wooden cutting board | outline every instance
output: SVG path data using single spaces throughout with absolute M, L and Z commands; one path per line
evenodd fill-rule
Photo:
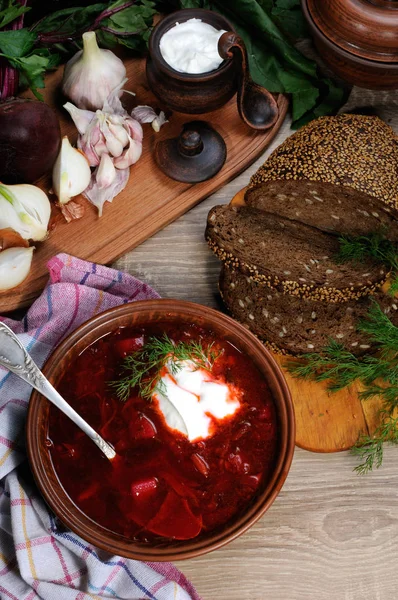
M 272 129 L 264 133 L 249 129 L 239 118 L 235 98 L 219 110 L 199 116 L 176 113 L 169 115 L 169 121 L 158 134 L 154 133 L 150 125 L 144 125 L 144 141 L 142 158 L 131 168 L 129 184 L 111 203 L 105 204 L 102 218 L 98 218 L 96 209 L 81 196 L 76 199 L 85 206 L 85 213 L 82 219 L 66 224 L 57 207 L 53 206 L 50 236 L 45 242 L 37 243 L 30 274 L 23 284 L 12 290 L 0 294 L 0 313 L 29 305 L 41 292 L 48 278 L 46 263 L 51 257 L 60 252 L 67 252 L 80 258 L 104 264 L 110 263 L 148 238 L 235 177 L 258 158 L 279 130 L 287 111 L 288 101 L 284 95 L 278 95 L 279 118 Z M 223 137 L 227 146 L 227 160 L 220 172 L 210 180 L 196 185 L 180 183 L 170 179 L 159 170 L 154 161 L 153 152 L 157 140 L 178 136 L 183 124 L 199 118 L 211 123 Z M 123 100 L 128 111 L 136 104 L 146 104 L 163 109 L 148 87 L 145 75 L 145 59 L 127 59 L 125 63 L 129 80 L 125 88 L 136 93 L 135 99 L 125 93 Z M 60 119 L 62 133 L 75 143 L 77 131 L 68 114 L 61 106 L 65 101 L 60 91 L 63 67 L 46 78 L 45 101 L 56 109 Z M 37 183 L 48 193 L 51 187 L 50 177 L 45 177 Z
M 326 384 L 297 379 L 292 377 L 285 367 L 287 361 L 286 357 L 273 353 L 276 362 L 281 366 L 291 392 L 295 410 L 296 424 L 296 445 L 304 449 L 316 452 L 335 452 L 349 449 L 355 444 L 361 434 L 373 433 L 380 422 L 379 411 L 382 406 L 381 401 L 377 398 L 361 402 L 358 396 L 360 389 L 360 384 L 356 384 L 336 393 L 328 392 Z M 232 198 L 231 205 L 245 205 L 244 196 L 246 187 Z M 289 362 L 297 360 L 289 357 Z

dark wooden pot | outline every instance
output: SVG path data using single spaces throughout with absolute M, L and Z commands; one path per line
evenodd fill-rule
M 364 88 L 385 90 L 398 88 L 398 0 L 321 0 L 301 0 L 303 11 L 318 51 L 325 62 L 336 74 L 350 83 Z
M 149 54 L 146 67 L 147 80 L 152 91 L 163 104 L 176 111 L 191 114 L 202 114 L 219 108 L 229 101 L 236 92 L 236 72 L 233 60 L 226 60 L 214 71 L 198 75 L 181 73 L 170 67 L 164 60 L 159 49 L 160 38 L 178 22 L 184 22 L 192 18 L 198 18 L 219 30 L 233 31 L 232 25 L 222 16 L 214 12 L 202 9 L 185 9 L 166 16 L 153 30 L 149 42 Z
M 271 477 L 248 504 L 246 509 L 220 529 L 189 541 L 165 541 L 156 546 L 132 541 L 103 527 L 86 516 L 69 498 L 57 477 L 46 442 L 48 437 L 49 402 L 34 390 L 29 405 L 26 430 L 28 457 L 33 474 L 40 490 L 49 506 L 65 525 L 90 543 L 111 553 L 138 560 L 165 561 L 191 558 L 218 548 L 231 541 L 248 529 L 265 513 L 277 496 L 287 476 L 294 452 L 295 432 L 294 410 L 289 390 L 281 370 L 269 352 L 252 333 L 231 318 L 215 310 L 193 303 L 177 300 L 151 300 L 136 302 L 113 308 L 92 318 L 77 329 L 61 343 L 46 362 L 43 372 L 55 387 L 66 370 L 71 368 L 76 357 L 96 340 L 119 327 L 128 326 L 137 327 L 159 322 L 196 324 L 211 329 L 215 334 L 230 342 L 250 357 L 268 383 L 275 405 L 278 420 L 279 442 L 274 471 Z

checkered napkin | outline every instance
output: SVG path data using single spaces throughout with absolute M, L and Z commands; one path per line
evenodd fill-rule
M 76 600 L 112 598 L 135 600 L 147 599 L 156 600 L 201 600 L 195 590 L 182 574 L 170 563 L 143 563 L 111 555 L 96 548 L 68 530 L 52 515 L 35 487 L 25 460 L 24 441 L 24 423 L 31 387 L 0 367 L 0 600 L 27 600 Z M 32 306 L 21 322 L 0 318 L 18 334 L 19 338 L 40 368 L 56 345 L 75 328 L 94 315 L 111 307 L 137 300 L 157 298 L 158 294 L 148 286 L 127 274 L 61 254 L 49 261 L 50 281 L 40 297 Z

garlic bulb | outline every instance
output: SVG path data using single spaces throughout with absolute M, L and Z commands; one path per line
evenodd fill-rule
M 53 189 L 61 205 L 69 202 L 71 198 L 81 193 L 86 189 L 90 182 L 91 176 L 91 170 L 87 159 L 81 150 L 72 147 L 67 136 L 63 137 L 60 151 L 54 165 L 52 175 Z
M 43 240 L 47 235 L 47 230 L 51 212 L 51 206 L 47 196 L 40 188 L 29 184 L 8 185 L 4 184 L 0 184 L 0 229 L 11 228 L 21 235 L 24 239 L 31 239 L 37 241 Z
M 83 50 L 78 52 L 65 66 L 62 88 L 63 92 L 78 108 L 95 110 L 102 108 L 111 91 L 118 86 L 126 76 L 126 70 L 123 63 L 112 51 L 98 48 L 95 32 L 90 31 L 83 34 Z
M 13 247 L 0 252 L 0 291 L 5 291 L 13 288 L 21 284 L 25 280 L 29 273 L 31 265 L 34 247 L 25 248 L 19 247 Z

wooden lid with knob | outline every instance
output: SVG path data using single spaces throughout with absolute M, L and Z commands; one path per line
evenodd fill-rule
M 307 0 L 308 9 L 312 19 L 325 36 L 338 46 L 354 55 L 374 61 L 392 63 L 398 62 L 398 0 Z

